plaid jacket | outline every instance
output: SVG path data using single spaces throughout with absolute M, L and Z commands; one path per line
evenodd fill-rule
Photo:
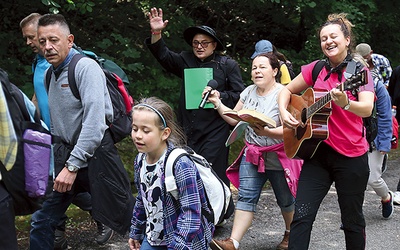
M 179 192 L 179 199 L 175 200 L 170 193 L 166 193 L 165 182 L 165 176 L 161 176 L 162 188 L 161 199 L 163 202 L 163 208 L 164 214 L 163 219 L 165 238 L 168 249 L 182 249 L 201 250 L 208 249 L 208 244 L 211 240 L 214 230 L 214 225 L 201 215 L 201 210 L 205 209 L 209 211 L 207 204 L 204 187 L 194 163 L 187 157 L 180 158 L 175 166 L 174 171 Z M 136 203 L 133 211 L 132 224 L 129 237 L 141 241 L 145 237 L 146 219 L 146 214 L 142 199 L 140 170 L 142 165 L 142 160 L 137 156 L 134 163 L 135 177 L 135 182 L 138 192 L 136 199 Z M 166 156 L 172 150 L 173 146 L 169 145 Z

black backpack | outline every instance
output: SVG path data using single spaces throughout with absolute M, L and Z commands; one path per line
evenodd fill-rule
M 376 138 L 378 131 L 378 126 L 376 106 L 376 102 L 375 100 L 371 116 L 362 118 L 366 133 L 364 135 L 364 129 L 362 132 L 362 136 L 365 136 L 370 146 L 370 151 L 375 148 L 374 138 Z M 351 60 L 348 64 L 346 68 L 346 73 L 350 75 L 354 75 L 356 73 L 361 71 L 363 67 L 361 63 L 354 60 Z M 314 85 L 320 72 L 327 62 L 324 60 L 319 60 L 314 66 L 312 73 L 312 79 Z M 353 96 L 357 97 L 358 89 L 352 92 Z
M 28 127 L 35 128 L 35 130 L 49 134 L 49 132 L 42 127 L 40 120 L 39 115 L 36 111 L 33 117 L 34 117 L 35 122 L 31 122 L 31 116 L 26 106 L 23 94 L 18 87 L 11 83 L 8 78 L 8 74 L 4 70 L 0 69 L 0 79 L 14 128 L 18 141 L 17 157 L 14 165 L 10 171 L 7 171 L 2 163 L 0 161 L 0 169 L 2 177 L 2 181 L 13 200 L 15 215 L 24 215 L 31 214 L 35 211 L 40 208 L 41 199 L 36 197 L 30 197 L 26 191 L 25 180 L 25 168 L 24 143 L 23 134 Z M 46 176 L 48 179 L 48 171 Z
M 106 60 L 96 56 L 95 60 L 101 67 L 106 77 L 106 84 L 112 102 L 113 110 L 113 121 L 108 121 L 108 125 L 115 144 L 131 134 L 132 126 L 132 121 L 131 114 L 134 101 L 130 95 L 121 77 L 125 77 L 128 82 L 126 75 L 120 67 L 110 60 Z M 80 100 L 80 96 L 75 79 L 75 69 L 76 65 L 80 59 L 87 55 L 83 51 L 82 54 L 78 54 L 74 55 L 69 64 L 68 73 L 68 81 L 72 92 L 75 97 Z M 49 69 L 46 74 L 46 87 L 48 91 L 52 71 Z M 120 77 L 117 73 L 121 74 Z
M 292 63 L 288 60 L 284 61 L 286 62 L 280 61 L 279 60 L 280 66 L 283 64 L 285 64 L 287 66 L 291 80 L 293 80 L 296 76 L 296 75 L 294 71 Z

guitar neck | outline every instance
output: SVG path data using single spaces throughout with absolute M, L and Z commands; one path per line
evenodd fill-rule
M 363 70 L 357 74 L 352 76 L 344 82 L 340 84 L 335 88 L 341 90 L 339 91 L 349 90 L 353 90 L 367 83 L 367 72 Z M 316 113 L 332 100 L 330 93 L 329 91 L 325 96 L 322 97 L 306 109 L 306 119 L 308 119 Z
M 332 100 L 330 93 L 329 92 L 324 96 L 322 97 L 314 103 L 307 108 L 306 109 L 306 119 L 308 119 L 316 113 L 321 109 L 328 103 Z

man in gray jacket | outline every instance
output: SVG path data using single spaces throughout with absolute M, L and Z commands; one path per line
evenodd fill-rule
M 123 211 L 131 209 L 133 197 L 130 191 L 129 179 L 115 147 L 106 122 L 112 120 L 113 112 L 111 100 L 106 85 L 106 78 L 101 68 L 94 60 L 87 58 L 81 58 L 76 65 L 74 74 L 81 99 L 75 98 L 69 87 L 68 76 L 68 66 L 76 51 L 71 49 L 73 44 L 74 38 L 64 17 L 58 14 L 49 14 L 39 18 L 38 30 L 39 45 L 46 59 L 50 63 L 51 79 L 48 88 L 48 97 L 52 127 L 51 131 L 56 142 L 54 146 L 55 178 L 52 196 L 43 203 L 43 207 L 32 216 L 30 243 L 31 249 L 53 249 L 54 231 L 57 223 L 76 195 L 81 192 L 92 191 L 92 216 L 118 232 L 123 234 L 129 227 L 129 218 L 126 223 Z M 118 195 L 121 190 L 125 193 L 125 198 Z M 113 182 L 107 185 L 106 181 Z M 114 213 L 119 210 L 123 213 Z

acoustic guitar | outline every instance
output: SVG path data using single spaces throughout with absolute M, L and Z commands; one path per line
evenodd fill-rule
M 289 112 L 300 124 L 294 129 L 283 125 L 284 147 L 285 152 L 288 157 L 291 158 L 297 157 L 303 159 L 308 159 L 312 158 L 320 143 L 328 138 L 329 134 L 328 125 L 328 121 L 331 114 L 331 96 L 329 92 L 315 91 L 311 88 L 308 88 L 301 96 L 294 94 L 291 95 L 291 99 L 287 109 Z M 368 79 L 367 72 L 363 70 L 347 79 L 347 80 L 336 87 L 342 91 L 348 90 L 351 91 L 355 90 L 360 86 L 367 84 Z

